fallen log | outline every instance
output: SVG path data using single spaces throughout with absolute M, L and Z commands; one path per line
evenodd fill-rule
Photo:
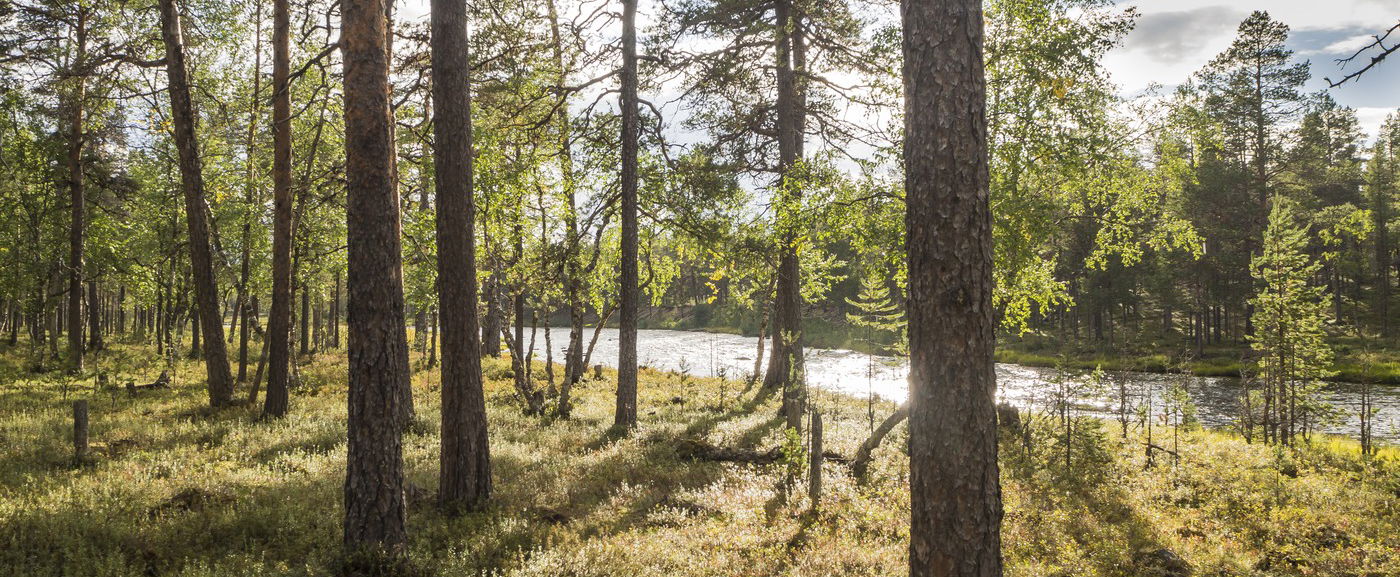
M 677 453 L 680 457 L 691 460 L 726 462 L 761 465 L 774 463 L 782 459 L 782 448 L 776 447 L 763 451 L 752 448 L 721 447 L 712 445 L 703 441 L 690 439 L 681 441 L 677 445 Z M 832 451 L 823 451 L 822 456 L 823 460 L 846 464 L 852 459 Z
M 168 389 L 171 383 L 171 378 L 168 370 L 162 372 L 158 378 L 153 383 L 142 384 L 138 385 L 133 382 L 128 382 L 126 388 L 129 395 L 134 396 L 140 391 L 156 389 Z

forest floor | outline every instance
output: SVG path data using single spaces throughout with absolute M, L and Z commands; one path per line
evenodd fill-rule
M 508 362 L 489 358 L 485 364 L 495 490 L 490 510 L 457 518 L 442 516 L 433 508 L 439 441 L 438 373 L 415 361 L 416 421 L 405 439 L 411 561 L 426 575 L 594 576 L 905 575 L 909 499 L 904 428 L 899 427 L 878 452 L 867 483 L 857 483 L 841 463 L 828 463 L 821 512 L 812 514 L 802 486 L 785 500 L 778 491 L 785 464 L 752 465 L 695 458 L 697 447 L 747 447 L 765 451 L 783 444 L 776 402 L 735 382 L 642 371 L 640 429 L 626 436 L 612 433 L 613 372 L 579 387 L 573 419 L 549 420 L 523 416 L 510 386 Z M 51 374 L 27 374 L 19 351 L 0 352 L 0 567 L 5 575 L 231 575 L 333 575 L 339 548 L 346 419 L 343 354 L 304 358 L 288 418 L 267 422 L 250 406 L 209 412 L 198 361 L 179 361 L 174 388 L 127 395 L 125 381 L 150 382 L 161 370 L 148 348 L 122 344 L 98 357 L 97 365 L 115 373 L 106 390 Z M 1354 443 L 1328 438 L 1294 451 L 1252 445 L 1223 433 L 1155 428 L 1155 444 L 1176 449 L 1179 459 L 1159 451 L 1149 468 L 1138 431 L 1123 439 L 1117 425 L 1087 419 L 1077 423 L 1069 465 L 1050 418 L 1034 417 L 1028 438 L 1004 429 L 1001 448 L 1007 576 L 1181 576 L 1188 564 L 1196 575 L 1400 575 L 1400 449 L 1363 462 Z M 850 456 L 870 428 L 866 401 L 814 391 L 813 402 L 824 414 L 827 450 Z M 71 402 L 90 400 L 92 456 L 80 466 L 72 462 Z M 876 421 L 892 408 L 875 406 Z

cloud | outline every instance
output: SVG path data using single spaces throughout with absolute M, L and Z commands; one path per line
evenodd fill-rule
M 1324 47 L 1320 51 L 1321 54 L 1352 54 L 1376 41 L 1371 34 L 1360 34 L 1334 42 Z
M 1390 107 L 1359 107 L 1355 109 L 1358 119 L 1359 126 L 1367 136 L 1367 140 L 1373 142 L 1385 120 L 1388 116 L 1396 112 L 1396 108 Z
M 1234 30 L 1245 16 L 1244 12 L 1227 6 L 1206 6 L 1192 10 L 1148 13 L 1139 19 L 1134 29 L 1126 38 L 1124 48 L 1131 51 L 1141 52 L 1153 59 L 1162 62 L 1178 62 L 1197 53 L 1204 41 Z

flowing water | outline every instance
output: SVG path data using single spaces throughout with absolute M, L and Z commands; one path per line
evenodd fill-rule
M 638 332 L 638 358 L 641 365 L 661 370 L 680 372 L 695 376 L 743 379 L 753 372 L 757 338 L 707 332 L 646 329 Z M 1109 373 L 1104 391 L 1081 393 L 1074 406 L 1079 414 L 1114 417 L 1120 383 L 1139 404 L 1151 394 L 1154 406 L 1160 408 L 1164 393 L 1175 383 L 1187 390 L 1205 427 L 1229 427 L 1238 411 L 1239 379 L 1121 371 Z M 870 355 L 848 350 L 807 348 L 806 353 L 807 380 L 812 386 L 860 397 L 871 395 L 896 402 L 906 399 L 908 366 L 903 359 Z M 1011 364 L 996 364 L 998 399 L 1025 408 L 1046 409 L 1056 370 Z M 1355 437 L 1359 431 L 1360 385 L 1334 382 L 1321 393 L 1321 398 L 1342 410 L 1341 422 L 1323 428 L 1328 432 Z M 1390 442 L 1400 441 L 1400 388 L 1380 386 L 1374 387 L 1373 406 L 1379 410 L 1372 427 L 1376 438 Z M 617 329 L 602 330 L 590 362 L 615 367 L 617 359 Z M 555 362 L 561 362 L 567 341 L 567 329 L 554 328 Z M 535 339 L 537 358 L 542 358 L 544 338 L 542 332 Z M 1085 376 L 1072 377 L 1081 384 Z M 591 338 L 592 328 L 585 332 Z

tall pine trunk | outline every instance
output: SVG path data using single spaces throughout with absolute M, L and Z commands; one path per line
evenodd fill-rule
M 466 0 L 433 0 L 431 6 L 431 57 L 433 70 L 432 99 L 436 107 L 433 150 L 435 171 L 438 287 L 439 295 L 442 349 L 441 457 L 439 503 L 447 511 L 475 510 L 484 507 L 492 489 L 486 413 L 480 359 L 474 231 L 475 202 L 473 197 L 470 112 L 468 26 Z
M 87 290 L 88 308 L 87 312 L 88 334 L 88 348 L 95 351 L 104 349 L 104 344 L 101 320 L 101 315 L 103 309 L 96 280 L 88 279 L 87 284 Z
M 1000 528 L 1002 513 L 997 462 L 992 284 L 992 248 L 982 42 L 982 2 L 978 0 L 902 0 L 905 107 L 906 218 L 909 276 L 910 401 L 909 432 L 911 510 L 910 577 L 939 576 L 996 577 L 1001 575 Z
M 85 139 L 84 124 L 86 89 L 87 9 L 80 7 L 76 16 L 74 35 L 75 49 L 72 65 L 73 86 L 69 95 L 69 130 L 67 148 L 68 183 L 71 205 L 70 239 L 68 300 L 67 305 L 69 370 L 74 373 L 81 372 L 84 367 L 83 320 L 81 314 L 83 298 L 84 251 L 86 229 L 86 205 L 84 184 L 83 153 Z
M 175 0 L 162 0 L 160 4 L 162 31 L 166 52 L 166 64 L 174 138 L 178 152 L 189 236 L 190 262 L 199 321 L 202 325 L 202 340 L 211 406 L 219 407 L 231 403 L 233 386 L 222 330 L 222 318 L 219 312 L 219 298 L 214 275 L 202 167 L 195 134 L 195 121 L 187 73 L 179 10 Z
M 293 218 L 290 83 L 290 28 L 289 0 L 274 0 L 273 17 L 273 92 L 272 113 L 273 135 L 273 187 L 274 205 L 272 251 L 272 291 L 267 334 L 267 390 L 264 402 L 264 414 L 271 417 L 283 416 L 288 410 L 290 381 L 292 281 L 292 238 Z
M 615 414 L 615 427 L 633 429 L 637 423 L 637 381 L 638 377 L 637 340 L 639 296 L 638 277 L 638 176 L 637 171 L 639 135 L 638 116 L 636 37 L 635 23 L 637 0 L 623 0 L 621 98 L 622 133 L 621 138 L 621 260 L 620 283 L 621 314 L 619 334 L 619 356 Z
M 399 203 L 392 180 L 392 142 L 389 111 L 386 1 L 382 0 L 344 0 L 341 38 L 344 57 L 344 103 L 347 193 L 349 418 L 346 479 L 344 486 L 344 547 L 351 557 L 368 554 L 401 558 L 406 552 L 406 521 L 401 438 L 404 391 L 409 385 L 408 347 L 405 334 Z
M 794 18 L 792 0 L 778 0 L 775 4 L 776 32 L 777 120 L 779 163 L 779 178 L 776 199 L 784 222 L 780 232 L 779 262 L 772 310 L 773 326 L 768 369 L 764 379 L 764 389 L 782 391 L 782 411 L 788 428 L 801 429 L 804 400 L 803 396 L 804 366 L 801 327 L 801 306 L 799 264 L 796 248 L 797 225 L 791 222 L 800 202 L 801 193 L 794 170 L 800 159 L 801 145 L 801 103 L 794 71 L 794 32 L 798 19 Z

